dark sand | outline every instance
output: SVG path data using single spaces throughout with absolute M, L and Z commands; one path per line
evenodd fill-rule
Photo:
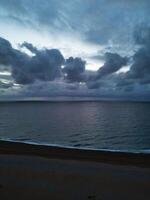
M 47 199 L 52 200 L 58 199 L 81 200 L 93 199 L 100 200 L 150 200 L 150 155 L 141 153 L 141 154 L 113 152 L 90 150 L 84 150 L 55 147 L 51 147 L 39 145 L 35 145 L 12 142 L 0 141 L 0 200 L 15 199 L 23 200 L 25 199 L 29 200 L 32 199 L 43 200 Z

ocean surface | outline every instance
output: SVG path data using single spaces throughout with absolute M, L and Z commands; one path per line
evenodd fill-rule
M 107 149 L 112 150 L 137 151 L 150 150 L 150 103 L 120 102 L 12 102 L 4 103 L 0 103 L 0 139 L 9 139 L 17 141 L 30 142 L 68 146 L 82 148 Z

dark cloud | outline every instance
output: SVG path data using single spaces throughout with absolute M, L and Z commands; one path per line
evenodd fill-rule
M 12 77 L 15 82 L 19 84 L 20 91 L 25 92 L 25 87 L 27 96 L 29 92 L 34 95 L 42 91 L 41 95 L 45 95 L 53 93 L 53 95 L 65 94 L 74 95 L 78 94 L 83 95 L 107 95 L 112 97 L 114 95 L 122 96 L 136 94 L 136 95 L 149 93 L 150 89 L 150 16 L 150 1 L 146 0 L 128 0 L 124 1 L 118 0 L 76 0 L 72 1 L 68 0 L 45 0 L 41 4 L 41 0 L 0 0 L 0 19 L 2 35 L 6 34 L 6 38 L 10 34 L 13 41 L 13 35 L 17 36 L 16 30 L 22 32 L 22 28 L 28 30 L 32 33 L 40 31 L 41 35 L 50 35 L 62 36 L 66 41 L 68 36 L 74 39 L 74 37 L 80 38 L 84 43 L 93 43 L 99 46 L 102 50 L 92 57 L 88 55 L 90 59 L 100 60 L 104 61 L 104 65 L 95 72 L 87 71 L 85 68 L 86 62 L 80 58 L 71 57 L 65 60 L 59 49 L 39 49 L 27 42 L 22 43 L 20 48 L 27 48 L 32 54 L 23 53 L 23 49 L 19 50 L 13 48 L 9 41 L 0 37 L 0 71 L 11 70 L 11 78 L 4 82 L 12 82 Z M 5 84 L 2 80 L 5 76 L 0 76 L 0 87 L 4 89 L 11 88 L 13 83 Z M 130 71 L 123 73 L 117 72 L 128 63 L 130 66 Z M 14 26 L 17 29 L 11 30 L 9 29 Z M 4 32 L 5 24 L 8 28 Z M 130 63 L 126 57 L 126 56 L 130 57 Z M 83 49 L 84 58 L 86 57 Z M 105 53 L 105 58 L 102 57 Z M 8 29 L 10 32 L 6 33 Z M 64 68 L 61 68 L 62 64 Z
M 75 58 L 71 57 L 67 59 L 66 58 L 65 64 L 63 70 L 64 75 L 65 73 L 65 79 L 71 82 L 83 82 L 85 77 L 83 76 L 85 76 L 84 71 L 85 73 L 85 66 L 86 62 L 80 58 Z
M 55 49 L 46 49 L 38 50 L 34 48 L 31 44 L 26 43 L 22 44 L 31 51 L 33 52 L 33 50 L 35 54 L 34 56 L 30 56 L 18 50 L 14 49 L 8 41 L 2 38 L 0 38 L 0 64 L 6 65 L 10 65 L 11 66 L 12 76 L 17 84 L 28 84 L 32 83 L 36 80 L 51 81 L 58 77 L 60 77 L 61 73 L 61 65 L 63 64 L 64 60 L 63 56 L 62 55 L 59 50 Z
M 96 79 L 99 79 L 103 77 L 116 72 L 122 67 L 126 65 L 127 65 L 128 60 L 127 57 L 123 57 L 118 54 L 114 53 L 106 53 L 105 56 L 105 62 L 104 64 L 98 71 Z
M 80 58 L 75 58 L 71 57 L 66 60 L 64 69 L 63 67 L 63 72 L 65 75 L 65 79 L 69 81 L 70 82 L 85 82 L 88 88 L 91 89 L 96 89 L 107 86 L 106 85 L 107 81 L 109 82 L 109 79 L 103 82 L 103 80 L 100 80 L 116 72 L 122 67 L 126 65 L 128 61 L 127 57 L 122 57 L 118 54 L 114 53 L 105 53 L 104 59 L 105 57 L 105 62 L 104 64 L 98 71 L 94 72 L 86 70 L 85 69 L 85 61 L 84 61 Z
M 105 87 L 107 88 L 107 83 L 109 82 L 113 84 L 114 89 L 114 93 L 117 93 L 121 95 L 128 93 L 128 95 L 135 95 L 133 94 L 140 95 L 138 94 L 145 95 L 150 89 L 150 29 L 149 25 L 143 24 L 139 24 L 135 29 L 134 35 L 135 45 L 136 43 L 139 47 L 134 54 L 130 59 L 130 65 L 131 63 L 130 69 L 126 73 L 112 74 L 112 75 L 105 78 L 105 82 L 103 83 L 106 83 Z M 111 91 L 111 88 L 109 88 L 109 91 Z
M 131 59 L 132 60 L 131 65 L 131 66 L 128 72 L 124 73 L 115 74 L 105 78 L 105 82 L 103 83 L 106 83 L 105 87 L 107 88 L 107 83 L 112 83 L 112 89 L 114 86 L 114 95 L 117 91 L 120 95 L 123 94 L 130 93 L 130 95 L 135 95 L 133 94 L 140 95 L 138 94 L 145 95 L 149 90 L 150 92 L 150 25 L 146 24 L 148 25 L 142 23 L 137 26 L 134 33 L 134 38 L 135 42 L 139 47 L 134 54 Z M 112 62 L 107 62 L 110 63 L 114 63 Z M 111 91 L 111 88 L 108 90 Z M 117 60 L 115 57 L 115 61 Z M 101 67 L 100 70 L 102 69 Z
M 20 46 L 21 48 L 25 47 L 26 48 L 33 53 L 36 53 L 34 54 L 38 53 L 38 49 L 30 43 L 26 42 L 22 43 Z
M 145 26 L 147 25 L 143 24 L 137 27 L 134 34 L 135 42 L 141 46 L 136 52 L 133 57 L 133 63 L 131 66 L 130 70 L 127 74 L 126 79 L 128 79 L 136 82 L 142 84 L 149 84 L 150 82 L 150 26 Z
M 16 83 L 23 85 L 26 87 L 26 96 L 30 89 L 30 94 L 35 95 L 39 90 L 43 90 L 40 96 L 53 93 L 53 95 L 65 94 L 75 96 L 76 94 L 85 95 L 91 95 L 95 94 L 97 96 L 103 95 L 112 97 L 117 96 L 121 96 L 125 99 L 125 96 L 134 96 L 144 95 L 147 97 L 150 90 L 150 26 L 142 23 L 136 27 L 134 34 L 135 45 L 138 47 L 133 56 L 128 59 L 126 56 L 122 56 L 117 53 L 108 52 L 104 54 L 104 65 L 95 72 L 89 71 L 85 69 L 86 62 L 80 58 L 69 57 L 66 61 L 58 49 L 38 49 L 30 43 L 25 42 L 19 46 L 27 49 L 33 53 L 31 57 L 20 50 L 14 49 L 7 39 L 0 38 L 0 68 L 2 72 L 3 66 L 7 66 L 12 73 L 12 76 Z M 129 72 L 115 73 L 128 64 L 131 64 Z M 0 82 L 2 90 L 12 87 L 12 84 L 5 84 Z
M 4 65 L 8 65 L 12 62 L 11 61 L 13 54 L 12 47 L 10 43 L 6 40 L 0 37 L 0 64 Z
M 59 50 L 55 49 L 45 49 L 37 52 L 35 56 L 31 57 L 27 62 L 23 62 L 21 66 L 19 66 L 13 67 L 13 69 L 12 74 L 15 79 L 17 83 L 24 84 L 32 83 L 33 82 L 37 79 L 45 81 L 52 81 L 56 78 L 60 77 L 61 73 L 61 65 L 63 64 L 64 60 L 63 56 L 62 55 Z
M 101 85 L 102 84 L 98 81 L 91 81 L 87 82 L 87 85 L 88 89 L 99 89 Z
M 104 65 L 98 69 L 96 73 L 92 73 L 87 76 L 88 78 L 86 80 L 87 87 L 90 89 L 97 89 L 106 87 L 107 88 L 109 84 L 109 82 L 114 83 L 116 82 L 116 78 L 113 78 L 119 75 L 114 75 L 116 76 L 112 75 L 124 66 L 127 65 L 128 61 L 128 59 L 127 57 L 123 57 L 118 54 L 114 53 L 110 53 L 106 52 L 104 57 L 105 61 Z M 111 86 L 113 86 L 112 84 Z
M 138 24 L 135 28 L 133 36 L 134 36 L 135 43 L 141 45 L 147 45 L 147 43 L 150 43 L 150 26 L 148 24 L 144 23 L 139 23 L 141 24 Z
M 133 63 L 129 72 L 128 71 L 128 75 L 127 78 L 140 80 L 141 79 L 148 77 L 150 74 L 150 48 L 148 47 L 144 47 L 140 49 L 139 49 L 135 54 L 133 58 Z

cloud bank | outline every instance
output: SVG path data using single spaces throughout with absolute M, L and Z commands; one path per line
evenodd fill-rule
M 43 4 L 40 0 L 35 0 L 31 1 L 27 0 L 9 0 L 7 1 L 1 0 L 0 5 L 0 24 L 1 28 L 0 35 L 3 35 L 0 39 L 0 95 L 13 95 L 32 96 L 36 95 L 43 96 L 87 96 L 128 98 L 138 98 L 141 96 L 146 99 L 150 98 L 150 27 L 150 17 L 149 13 L 150 9 L 150 1 L 146 0 L 140 1 L 128 1 L 112 0 L 111 2 L 107 0 L 96 0 L 92 1 L 86 0 L 76 0 L 72 1 L 68 0 L 45 0 Z M 27 39 L 16 47 L 11 43 L 9 38 L 15 31 L 13 29 L 9 32 L 9 27 L 17 27 L 20 32 L 15 37 L 21 37 L 25 30 L 36 31 L 42 35 L 44 31 L 49 37 L 53 36 L 58 39 L 53 41 L 44 48 L 38 46 L 33 43 Z M 75 42 L 74 38 L 78 39 L 89 46 L 85 53 L 84 49 L 74 48 Z M 90 60 L 96 63 L 98 70 L 93 71 L 87 70 L 87 65 L 91 64 Z M 93 54 L 86 53 L 93 48 L 93 45 L 96 49 Z M 70 40 L 71 37 L 70 46 L 64 45 L 64 41 Z M 78 57 L 73 55 L 74 51 L 80 52 Z M 55 44 L 62 43 L 62 48 L 58 48 Z M 58 35 L 62 39 L 60 42 Z M 67 54 L 64 53 L 67 48 Z
M 74 57 L 64 58 L 59 49 L 49 49 L 45 48 L 39 49 L 32 44 L 25 42 L 20 45 L 21 50 L 13 48 L 9 41 L 3 38 L 0 38 L 0 62 L 1 70 L 8 70 L 11 72 L 11 76 L 13 80 L 13 84 L 8 84 L 2 83 L 0 86 L 3 89 L 13 88 L 14 84 L 18 84 L 22 90 L 27 96 L 27 91 L 31 94 L 40 93 L 44 95 L 50 95 L 52 91 L 52 95 L 70 95 L 72 96 L 77 95 L 82 96 L 83 92 L 88 95 L 102 96 L 104 95 L 109 96 L 119 96 L 127 94 L 132 96 L 146 93 L 150 88 L 150 27 L 146 26 L 141 32 L 138 31 L 136 36 L 136 29 L 134 35 L 136 43 L 140 46 L 133 56 L 129 58 L 121 56 L 116 53 L 112 53 L 108 52 L 104 54 L 104 65 L 94 72 L 86 70 L 86 62 L 81 58 L 72 58 Z M 118 73 L 120 69 L 129 63 L 129 59 L 131 64 L 129 71 Z M 22 47 L 27 49 L 33 54 L 31 55 L 23 52 Z

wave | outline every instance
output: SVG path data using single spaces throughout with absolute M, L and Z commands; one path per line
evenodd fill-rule
M 136 148 L 136 150 L 134 149 L 130 150 L 126 149 L 124 150 L 120 149 L 116 149 L 100 148 L 84 147 L 84 144 L 82 147 L 81 144 L 73 146 L 68 145 L 56 144 L 41 142 L 30 141 L 29 139 L 25 138 L 19 138 L 21 139 L 17 138 L 16 139 L 8 138 L 2 138 L 1 137 L 0 142 L 9 142 L 21 144 L 21 143 L 23 144 L 27 144 L 39 146 L 52 147 L 69 149 L 82 150 L 102 152 L 109 152 L 116 153 L 114 152 L 118 153 L 139 154 L 150 154 L 150 149 L 141 149 L 137 150 Z

